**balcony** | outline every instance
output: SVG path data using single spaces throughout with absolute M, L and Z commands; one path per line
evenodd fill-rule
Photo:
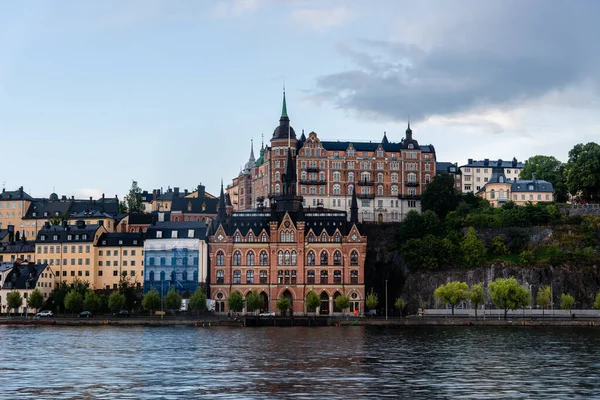
M 375 194 L 357 194 L 357 198 L 360 199 L 373 199 L 375 198 Z
M 505 203 L 509 201 L 508 197 L 504 196 L 500 197 L 498 197 L 497 201 L 500 203 Z
M 418 200 L 420 199 L 420 195 L 415 195 L 399 194 L 398 197 L 399 199 L 404 200 Z
M 366 180 L 360 180 L 356 183 L 360 186 L 374 186 L 374 181 Z
M 307 170 L 306 171 L 310 173 L 311 172 L 319 172 L 320 170 L 320 168 L 316 167 L 309 167 L 305 169 Z
M 415 181 L 407 181 L 409 182 L 405 182 L 405 186 L 410 187 L 418 187 L 419 185 L 419 183 Z
M 306 185 L 326 185 L 327 183 L 327 181 L 323 180 L 318 180 L 304 179 L 300 179 L 299 182 L 299 184 Z

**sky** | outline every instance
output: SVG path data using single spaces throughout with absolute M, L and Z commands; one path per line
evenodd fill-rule
M 218 194 L 221 179 L 228 184 L 248 160 L 252 139 L 257 157 L 262 137 L 267 144 L 279 120 L 284 82 L 291 123 L 297 133 L 315 131 L 321 139 L 380 141 L 385 130 L 390 141 L 401 141 L 408 118 L 418 143 L 435 145 L 438 161 L 466 163 L 467 159 L 524 159 L 537 154 L 552 155 L 564 161 L 574 144 L 600 140 L 600 23 L 600 2 L 593 0 L 485 0 L 431 1 L 377 0 L 286 0 L 173 1 L 149 0 L 31 2 L 0 2 L 0 154 L 3 166 L 0 170 L 0 185 L 11 191 L 22 185 L 31 196 L 46 197 L 52 192 L 77 197 L 125 195 L 134 179 L 144 189 L 175 187 L 192 189 L 202 182 L 212 194 Z

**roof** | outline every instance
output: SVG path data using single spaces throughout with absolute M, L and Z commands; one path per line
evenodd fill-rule
M 460 168 L 467 167 L 486 167 L 490 168 L 501 165 L 502 168 L 523 168 L 525 163 L 519 162 L 515 159 L 511 160 L 513 161 L 493 160 L 485 159 L 480 161 L 476 160 L 469 159 L 469 162 L 466 164 L 461 166 Z
M 31 253 L 35 252 L 35 242 L 31 241 L 19 241 L 12 243 L 0 243 L 0 253 Z
M 204 222 L 198 221 L 174 222 L 169 221 L 165 222 L 157 222 L 154 224 L 149 226 L 145 236 L 146 239 L 173 239 L 172 232 L 177 231 L 177 238 L 182 239 L 190 238 L 189 235 L 190 231 L 193 231 L 193 238 L 203 240 L 206 238 L 207 225 Z M 157 232 L 160 231 L 162 237 L 157 237 Z
M 48 268 L 48 264 L 22 263 L 15 262 L 3 281 L 2 289 L 32 289 L 36 288 L 38 280 L 42 272 Z
M 101 213 L 105 215 L 98 214 L 98 217 L 109 217 L 113 218 L 118 215 L 118 198 L 101 198 L 96 200 L 68 199 L 64 197 L 60 200 L 34 199 L 22 219 L 43 219 L 55 216 L 67 215 L 71 218 L 85 218 L 90 217 L 90 213 Z
M 23 189 L 22 185 L 18 190 L 12 191 L 6 191 L 4 188 L 0 194 L 0 200 L 32 200 L 33 198 L 23 190 Z
M 449 162 L 441 162 L 437 161 L 436 164 L 436 173 L 450 172 L 450 167 L 455 167 L 456 169 L 457 170 L 453 173 L 460 173 L 460 171 L 455 163 Z
M 99 224 L 80 224 L 78 225 L 68 225 L 66 226 L 62 225 L 50 226 L 46 225 L 39 231 L 35 243 L 54 243 L 71 242 L 75 243 L 80 242 L 93 242 L 96 231 L 102 226 Z
M 385 152 L 400 152 L 403 145 L 402 141 L 397 143 L 391 142 L 384 143 L 378 142 L 342 141 L 320 141 L 323 148 L 329 151 L 346 151 L 351 144 L 355 151 L 362 151 L 375 152 L 378 148 L 380 144 Z M 422 152 L 430 153 L 435 152 L 434 147 L 430 145 L 418 146 Z
M 171 212 L 176 212 L 198 214 L 217 214 L 217 207 L 219 199 L 214 198 L 210 198 L 204 197 L 202 198 L 174 198 L 171 205 Z
M 137 213 L 130 213 L 129 215 L 128 224 L 131 225 L 149 225 L 151 224 L 153 220 L 153 215 L 151 214 Z
M 0 229 L 0 241 L 3 241 L 6 237 L 7 239 L 8 233 L 9 235 L 9 230 L 7 229 Z
M 144 238 L 143 234 L 139 233 L 112 233 L 106 232 L 101 234 L 98 240 L 97 245 L 99 247 L 136 246 L 142 247 L 144 242 Z
M 511 190 L 513 193 L 518 192 L 546 192 L 551 193 L 554 191 L 553 186 L 551 183 L 544 180 L 515 180 L 517 181 L 512 181 Z

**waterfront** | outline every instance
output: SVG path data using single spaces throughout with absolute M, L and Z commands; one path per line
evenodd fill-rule
M 16 399 L 118 398 L 122 399 L 241 398 L 375 398 L 438 399 L 465 398 L 469 399 L 528 398 L 589 398 L 595 396 L 600 388 L 598 353 L 600 334 L 598 328 L 489 327 L 381 327 L 265 328 L 117 327 L 1 326 L 0 331 L 0 372 L 1 398 Z

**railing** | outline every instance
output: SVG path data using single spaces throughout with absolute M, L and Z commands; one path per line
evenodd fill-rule
M 399 199 L 408 200 L 418 200 L 420 199 L 420 195 L 411 195 L 401 194 L 397 196 Z
M 418 182 L 408 181 L 409 182 L 405 182 L 405 186 L 410 187 L 418 187 L 419 185 L 419 183 Z
M 324 185 L 328 183 L 324 180 L 312 180 L 308 179 L 306 180 L 300 179 L 299 182 L 299 184 L 310 185 Z
M 309 172 L 319 172 L 320 170 L 320 168 L 316 167 L 310 167 L 306 168 L 306 171 Z
M 374 186 L 374 181 L 360 180 L 356 183 L 360 186 Z
M 375 194 L 357 194 L 357 198 L 362 199 L 373 199 L 375 198 Z

